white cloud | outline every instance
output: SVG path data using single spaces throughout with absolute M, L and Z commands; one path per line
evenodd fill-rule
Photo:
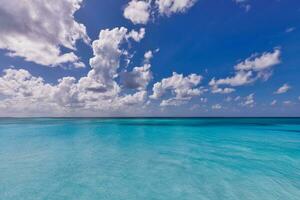
M 253 107 L 255 103 L 254 98 L 254 93 L 253 93 L 249 95 L 244 98 L 244 102 L 241 103 L 242 106 L 246 106 Z
M 276 49 L 272 52 L 267 52 L 263 53 L 260 57 L 258 57 L 255 55 L 253 55 L 249 58 L 248 58 L 244 61 L 236 65 L 234 68 L 239 71 L 242 70 L 247 71 L 251 70 L 256 71 L 260 71 L 268 69 L 275 65 L 279 64 L 281 62 L 280 59 L 280 55 L 281 53 L 279 49 Z
M 214 104 L 216 105 L 212 105 L 212 109 L 214 110 L 218 110 L 222 109 L 222 106 L 219 104 Z
M 116 110 L 128 109 L 132 106 L 139 105 L 143 105 L 147 97 L 147 91 L 139 91 L 132 94 L 119 95 L 111 96 L 108 92 L 102 93 L 95 90 L 89 91 L 86 87 L 82 87 L 81 83 L 78 83 L 74 77 L 65 77 L 59 80 L 57 85 L 52 85 L 45 83 L 41 77 L 36 77 L 32 75 L 27 71 L 23 69 L 18 70 L 14 69 L 8 69 L 4 71 L 4 75 L 0 77 L 0 96 L 2 96 L 0 103 L 0 110 L 2 114 L 17 116 L 21 114 L 25 116 L 37 115 L 48 116 L 64 116 L 68 115 L 68 112 L 77 111 L 76 115 L 80 115 L 83 111 L 96 112 L 102 111 L 109 112 Z
M 237 72 L 236 72 L 235 76 L 231 77 L 228 77 L 224 79 L 221 79 L 215 80 L 215 78 L 212 79 L 209 84 L 210 86 L 215 87 L 219 85 L 225 85 L 236 86 L 240 86 L 245 85 L 251 83 L 256 79 L 253 78 L 253 74 L 252 71 L 245 72 L 243 71 L 239 71 Z
M 146 24 L 150 21 L 151 17 L 151 15 L 155 19 L 156 15 L 171 16 L 172 14 L 179 13 L 183 13 L 185 12 L 194 5 L 197 1 L 198 0 L 131 0 L 126 6 L 124 10 L 123 15 L 126 19 L 130 20 L 133 24 Z
M 45 98 L 48 94 L 52 93 L 50 84 L 44 84 L 44 80 L 40 77 L 35 77 L 31 75 L 28 71 L 22 69 L 18 70 L 12 69 L 6 69 L 5 71 L 4 69 L 4 74 L 0 79 L 0 92 L 2 95 L 7 96 L 13 98 L 22 98 L 33 97 L 36 99 L 41 99 Z
M 132 23 L 137 24 L 147 24 L 148 20 L 149 22 L 150 14 L 150 9 L 151 3 L 150 1 L 138 0 L 133 0 L 129 2 L 124 10 L 124 12 L 123 14 L 125 18 L 130 20 Z
M 236 90 L 233 88 L 219 88 L 218 85 L 214 84 L 214 81 L 212 81 L 212 83 L 211 92 L 215 94 L 215 93 L 224 94 L 228 94 L 233 92 Z
M 171 91 L 171 93 L 176 96 L 169 99 L 165 100 L 162 101 L 161 106 L 168 105 L 180 105 L 189 100 L 194 96 L 199 96 L 202 92 L 203 94 L 203 89 L 197 87 L 200 83 L 202 79 L 202 76 L 194 74 L 190 74 L 190 75 L 185 77 L 181 74 L 177 74 L 175 71 L 171 77 L 162 79 L 161 81 L 154 84 L 153 89 L 153 93 L 150 97 L 150 98 L 155 99 L 159 99 L 163 97 L 167 91 Z
M 98 40 L 93 41 L 92 45 L 94 57 L 90 59 L 90 65 L 92 69 L 86 77 L 80 79 L 79 83 L 84 86 L 91 91 L 96 91 L 101 92 L 111 91 L 114 87 L 114 91 L 119 91 L 118 86 L 114 80 L 117 76 L 117 70 L 120 66 L 120 57 L 123 52 L 119 47 L 124 40 L 127 34 L 128 30 L 123 27 L 115 28 L 111 30 L 107 29 L 100 31 L 99 38 Z
M 185 104 L 188 102 L 185 100 L 173 98 L 169 98 L 171 99 L 162 100 L 162 103 L 161 101 L 160 106 L 164 107 L 167 106 L 180 106 Z
M 272 52 L 265 52 L 261 55 L 260 56 L 256 55 L 253 55 L 249 58 L 248 58 L 244 61 L 238 64 L 234 67 L 235 71 L 235 75 L 234 76 L 216 80 L 215 78 L 212 79 L 209 84 L 212 88 L 213 89 L 218 89 L 220 85 L 229 85 L 234 87 L 237 86 L 241 86 L 249 84 L 261 79 L 265 81 L 271 76 L 272 72 L 272 68 L 276 65 L 280 63 L 280 53 L 281 55 L 280 49 L 274 49 L 274 51 Z
M 135 67 L 131 72 L 127 72 L 127 71 L 121 73 L 121 77 L 123 84 L 126 88 L 133 89 L 145 90 L 149 83 L 152 79 L 153 78 L 152 73 L 150 70 L 151 65 L 149 64 L 145 64 L 141 67 Z
M 194 74 L 190 74 L 189 76 L 185 77 L 181 74 L 177 74 L 176 72 L 173 72 L 173 74 L 171 77 L 162 79 L 161 82 L 158 82 L 154 84 L 153 89 L 153 93 L 150 98 L 157 99 L 158 99 L 162 97 L 168 89 L 169 90 L 174 91 L 177 97 L 183 98 L 187 96 L 195 96 L 199 95 L 200 91 L 198 88 L 193 88 L 195 87 L 201 82 L 202 78 L 201 76 Z
M 0 48 L 8 51 L 8 55 L 21 57 L 28 61 L 47 66 L 56 66 L 63 63 L 71 63 L 78 67 L 83 65 L 72 51 L 76 50 L 76 42 L 80 39 L 89 44 L 89 38 L 86 33 L 86 29 L 84 25 L 77 22 L 74 18 L 74 14 L 80 7 L 82 0 L 77 0 L 59 1 L 51 0 L 47 1 L 43 0 L 28 1 L 24 0 L 2 0 L 1 2 L 0 17 Z M 60 47 L 68 48 L 71 52 L 65 53 L 62 52 Z
M 137 92 L 132 95 L 130 95 L 130 94 L 120 98 L 120 100 L 119 100 L 121 104 L 121 106 L 128 106 L 132 105 L 143 104 L 145 101 L 147 96 L 147 92 L 145 91 L 140 91 L 138 92 Z
M 155 49 L 154 51 L 150 50 L 146 52 L 145 51 L 144 58 L 144 63 L 150 63 L 151 59 L 153 58 L 154 54 L 155 53 L 159 52 L 159 48 Z
M 153 56 L 151 49 L 144 54 L 144 57 L 143 66 L 139 67 L 134 67 L 132 71 L 128 71 L 126 70 L 120 73 L 121 82 L 125 88 L 134 89 L 143 90 L 147 89 L 147 87 L 150 82 L 153 78 L 153 76 L 151 70 L 150 71 L 151 66 L 150 61 Z M 156 49 L 155 53 L 157 51 Z
M 291 89 L 291 85 L 290 87 L 289 85 L 285 83 L 286 84 L 283 84 L 279 89 L 278 87 L 277 91 L 273 92 L 276 94 L 282 94 L 287 92 Z
M 277 100 L 273 100 L 270 104 L 271 106 L 275 106 L 277 104 Z
M 145 34 L 145 28 L 140 28 L 139 32 L 138 32 L 134 30 L 130 31 L 126 36 L 127 40 L 129 38 L 132 38 L 134 41 L 139 42 L 144 38 Z
M 152 58 L 153 58 L 153 54 L 151 50 L 147 51 L 144 55 L 144 61 L 145 63 L 149 63 Z
M 156 0 L 155 2 L 158 7 L 159 11 L 159 12 L 161 15 L 165 15 L 169 16 L 174 13 L 181 13 L 186 11 L 190 8 L 195 4 L 197 0 Z
M 114 79 L 118 76 L 118 70 L 120 66 L 120 56 L 125 54 L 128 51 L 120 49 L 120 45 L 126 40 L 131 38 L 136 41 L 140 41 L 144 35 L 144 29 L 139 31 L 143 33 L 133 34 L 138 32 L 132 31 L 128 32 L 127 28 L 121 27 L 108 30 L 110 29 L 101 30 L 99 36 L 98 40 L 93 41 L 92 45 L 94 54 L 94 57 L 90 59 L 90 63 L 92 70 L 88 73 L 87 77 L 81 78 L 79 82 L 82 87 L 84 87 L 90 91 L 95 91 L 103 93 L 107 91 L 112 95 L 116 95 L 120 90 L 119 86 Z
M 14 69 L 9 69 L 5 70 L 3 76 L 0 76 L 0 94 L 1 98 L 0 102 L 1 106 L 0 110 L 7 113 L 12 113 L 12 111 L 21 112 L 27 112 L 27 114 L 44 112 L 45 115 L 57 114 L 62 112 L 65 116 L 67 112 L 79 110 L 80 113 L 84 110 L 93 112 L 104 111 L 110 112 L 125 106 L 132 106 L 136 103 L 139 104 L 146 100 L 146 91 L 141 90 L 147 85 L 147 76 L 150 76 L 149 67 L 145 66 L 140 68 L 135 68 L 134 71 L 139 72 L 141 77 L 138 80 L 140 85 L 139 90 L 132 94 L 124 94 L 121 89 L 116 80 L 120 66 L 120 61 L 121 57 L 127 50 L 121 47 L 123 43 L 132 38 L 129 31 L 123 27 L 100 31 L 99 38 L 92 43 L 94 57 L 90 58 L 91 69 L 88 74 L 77 81 L 74 77 L 64 77 L 59 80 L 57 84 L 52 85 L 44 83 L 44 80 L 40 77 L 36 77 L 32 75 L 27 71 L 22 69 L 18 70 Z
M 54 103 L 54 96 L 55 92 L 58 88 L 53 86 L 49 84 L 44 83 L 44 81 L 41 77 L 37 77 L 33 76 L 27 71 L 22 69 L 18 70 L 14 69 L 6 69 L 0 77 L 0 96 L 5 97 L 0 100 L 0 109 L 2 113 L 7 115 L 17 113 L 25 113 L 26 115 L 37 112 L 42 113 L 59 112 L 58 104 Z
M 85 64 L 84 63 L 79 61 L 80 62 L 76 62 L 73 64 L 75 68 L 84 68 L 85 66 Z

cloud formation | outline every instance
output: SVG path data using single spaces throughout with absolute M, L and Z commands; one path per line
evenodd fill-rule
M 282 94 L 288 92 L 291 88 L 291 86 L 286 83 L 284 84 L 280 87 L 273 93 L 277 94 Z
M 215 84 L 215 80 L 214 79 L 210 81 L 209 85 L 211 85 L 211 92 L 215 94 L 217 93 L 222 94 L 228 94 L 233 92 L 236 90 L 233 88 L 226 88 L 228 87 L 224 88 L 219 88 L 217 84 Z
M 46 84 L 42 78 L 33 76 L 27 71 L 23 69 L 10 69 L 4 70 L 4 74 L 0 78 L 0 95 L 4 97 L 1 101 L 2 109 L 16 109 L 20 111 L 30 108 L 36 108 L 39 113 L 45 110 L 52 110 L 51 113 L 62 110 L 67 111 L 79 109 L 95 111 L 108 110 L 115 110 L 125 106 L 132 106 L 133 104 L 144 103 L 147 92 L 142 89 L 146 86 L 146 82 L 140 83 L 140 87 L 134 88 L 140 91 L 134 91 L 128 94 L 124 94 L 116 80 L 120 66 L 120 60 L 122 55 L 126 54 L 127 50 L 119 46 L 130 40 L 139 41 L 144 34 L 136 39 L 135 34 L 123 27 L 118 28 L 101 30 L 99 34 L 99 38 L 92 43 L 93 51 L 94 56 L 90 60 L 91 69 L 86 76 L 82 77 L 77 81 L 74 77 L 64 77 L 55 85 Z M 148 73 L 149 68 L 146 66 L 143 68 L 134 68 L 135 71 L 142 73 L 142 77 L 138 81 L 144 81 L 145 77 L 143 73 Z M 43 106 L 46 109 L 38 109 Z
M 176 72 L 173 72 L 172 76 L 167 78 L 162 79 L 161 81 L 154 84 L 153 89 L 153 93 L 150 97 L 150 98 L 155 99 L 160 99 L 165 95 L 167 91 L 170 91 L 172 95 L 171 94 L 172 97 L 161 102 L 161 106 L 174 105 L 181 105 L 189 100 L 194 96 L 198 96 L 204 92 L 203 88 L 196 87 L 200 84 L 200 83 L 202 79 L 202 76 L 194 74 L 190 74 L 190 75 L 185 77 L 181 74 L 177 74 Z
M 198 0 L 131 0 L 126 6 L 124 10 L 123 15 L 126 19 L 130 20 L 133 24 L 147 24 L 151 18 L 151 17 L 156 18 L 158 15 L 163 16 L 171 16 L 172 14 L 179 13 L 183 13 L 185 12 L 194 5 L 197 1 Z
M 253 107 L 255 103 L 254 98 L 254 93 L 252 93 L 250 94 L 244 98 L 244 100 L 241 104 L 242 106 Z
M 238 71 L 248 71 L 252 70 L 257 72 L 261 72 L 262 71 L 267 70 L 271 67 L 280 63 L 280 53 L 281 55 L 280 49 L 276 49 L 272 52 L 264 52 L 261 56 L 257 57 L 256 53 L 249 58 L 248 58 L 244 61 L 238 64 L 233 68 Z
M 82 0 L 77 0 L 59 1 L 51 0 L 47 1 L 43 0 L 28 1 L 24 0 L 1 0 L 0 16 L 0 49 L 4 49 L 8 51 L 7 55 L 14 57 L 16 56 L 21 57 L 28 61 L 34 62 L 41 65 L 50 66 L 56 66 L 65 63 L 70 63 L 77 67 L 85 66 L 74 52 L 76 49 L 76 42 L 81 39 L 86 43 L 89 43 L 90 39 L 87 35 L 85 26 L 74 19 L 74 14 L 81 6 Z M 69 53 L 64 53 L 61 51 L 61 47 L 69 49 Z
M 122 72 L 121 60 L 129 54 L 130 45 L 128 45 L 131 40 L 138 42 L 144 37 L 145 33 L 144 28 L 137 31 L 130 31 L 126 28 L 122 27 L 101 30 L 98 38 L 92 42 L 93 56 L 89 61 L 91 68 L 87 75 L 77 79 L 73 77 L 64 77 L 58 80 L 57 84 L 46 84 L 43 78 L 34 76 L 24 69 L 6 69 L 0 77 L 0 96 L 1 110 L 7 113 L 27 113 L 56 116 L 61 114 L 65 116 L 73 112 L 111 112 L 120 110 L 138 109 L 138 105 L 143 107 L 150 102 L 146 103 L 148 98 L 147 87 L 152 79 L 151 65 L 150 61 L 153 56 L 153 51 L 147 51 L 144 56 L 143 65 L 139 67 L 134 67 L 132 71 L 124 70 Z M 203 88 L 199 86 L 203 76 L 192 74 L 185 76 L 174 72 L 171 77 L 162 79 L 153 86 L 153 93 L 150 97 L 153 99 L 160 99 L 165 95 L 169 97 L 160 102 L 160 106 L 177 106 L 187 103 L 193 96 L 198 96 L 204 92 Z
M 140 67 L 136 67 L 130 72 L 124 71 L 126 72 L 121 73 L 121 77 L 123 84 L 126 88 L 133 89 L 145 90 L 149 83 L 152 79 L 153 78 L 152 73 L 150 70 L 151 65 L 149 64 L 144 64 L 144 65 Z
M 277 104 L 277 100 L 273 100 L 270 104 L 271 106 L 275 106 Z
M 233 87 L 246 85 L 254 82 L 258 80 L 262 80 L 266 81 L 272 74 L 272 68 L 276 65 L 280 63 L 280 55 L 281 53 L 279 48 L 275 48 L 273 52 L 265 52 L 260 55 L 254 54 L 245 60 L 241 62 L 234 66 L 235 72 L 235 76 L 227 77 L 223 79 L 219 79 L 213 78 L 209 83 L 212 89 L 212 93 L 226 93 L 225 90 L 229 93 L 235 91 L 229 88 L 227 89 L 220 89 L 220 86 L 224 85 L 228 85 Z
M 131 21 L 132 23 L 137 24 L 147 24 L 150 18 L 150 10 L 151 2 L 149 1 L 137 0 L 133 0 L 129 2 L 124 10 L 123 14 L 125 18 Z
M 0 48 L 8 55 L 13 57 L 17 56 L 41 65 L 52 66 L 71 65 L 75 67 L 84 67 L 85 65 L 76 54 L 76 43 L 80 40 L 91 46 L 93 54 L 89 61 L 90 70 L 79 78 L 68 76 L 62 77 L 56 81 L 48 83 L 41 77 L 24 69 L 7 68 L 0 75 L 0 113 L 8 113 L 14 115 L 20 113 L 26 115 L 31 114 L 68 116 L 69 113 L 76 112 L 75 117 L 84 112 L 93 112 L 97 115 L 108 115 L 112 112 L 122 113 L 142 110 L 147 107 L 164 106 L 178 106 L 186 104 L 193 99 L 199 109 L 199 103 L 203 103 L 202 108 L 209 109 L 208 99 L 204 97 L 192 99 L 201 95 L 208 90 L 201 86 L 203 76 L 192 73 L 186 76 L 175 72 L 169 77 L 163 78 L 158 80 L 153 78 L 151 60 L 160 49 L 146 51 L 139 64 L 132 64 L 134 54 L 131 48 L 134 42 L 139 42 L 145 37 L 146 29 L 130 30 L 124 27 L 119 27 L 101 30 L 97 38 L 91 43 L 84 25 L 75 20 L 74 15 L 80 8 L 83 0 L 48 1 L 42 0 L 34 0 L 29 3 L 25 0 L 0 0 L 3 4 L 0 9 Z M 238 86 L 245 86 L 259 81 L 265 81 L 269 79 L 275 66 L 281 63 L 281 49 L 276 47 L 272 51 L 254 54 L 233 66 L 233 75 L 221 78 L 212 78 L 208 85 L 212 94 L 230 94 L 236 91 Z M 160 17 L 168 17 L 177 13 L 184 13 L 194 5 L 198 0 L 131 0 L 125 5 L 123 15 L 135 25 L 139 24 L 143 25 Z M 245 97 L 239 97 L 227 96 L 225 100 L 227 104 L 231 103 L 249 107 L 256 105 L 253 93 Z M 273 93 L 278 94 L 283 94 L 291 89 L 288 84 L 284 84 Z M 211 110 L 218 110 L 223 108 L 222 103 L 211 104 Z M 240 5 L 245 5 L 246 0 L 233 0 Z M 266 104 L 276 105 L 280 102 L 274 100 Z M 284 104 L 295 105 L 290 101 L 281 102 Z M 155 80 L 155 85 L 150 85 L 153 80 Z
M 197 0 L 156 0 L 155 2 L 158 7 L 159 12 L 161 15 L 165 15 L 169 16 L 172 14 L 177 13 L 181 13 L 186 11 L 190 8 L 195 4 Z

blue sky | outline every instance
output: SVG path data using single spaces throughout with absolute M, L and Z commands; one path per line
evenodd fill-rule
M 62 2 L 41 0 L 30 3 L 25 1 L 7 0 L 0 12 L 0 71 L 0 116 L 300 116 L 300 86 L 299 82 L 300 72 L 300 2 L 295 0 L 148 0 L 112 1 L 100 0 L 71 0 Z

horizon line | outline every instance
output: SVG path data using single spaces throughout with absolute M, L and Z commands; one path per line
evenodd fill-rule
M 128 116 L 124 117 L 123 116 L 117 117 L 75 117 L 77 116 L 71 117 L 32 117 L 26 116 L 24 117 L 0 117 L 0 119 L 21 119 L 40 118 L 44 118 L 63 119 L 106 119 L 149 119 L 167 119 L 167 118 L 171 119 L 175 119 L 194 118 L 225 118 L 223 119 L 230 118 L 300 118 L 300 116 L 176 116 L 178 117 L 170 116 L 156 116 L 136 117 L 132 117 Z

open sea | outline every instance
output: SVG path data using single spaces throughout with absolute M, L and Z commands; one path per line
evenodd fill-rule
M 0 200 L 7 200 L 178 200 L 300 200 L 300 118 L 146 118 L 124 119 L 78 118 L 1 118 L 0 123 Z

